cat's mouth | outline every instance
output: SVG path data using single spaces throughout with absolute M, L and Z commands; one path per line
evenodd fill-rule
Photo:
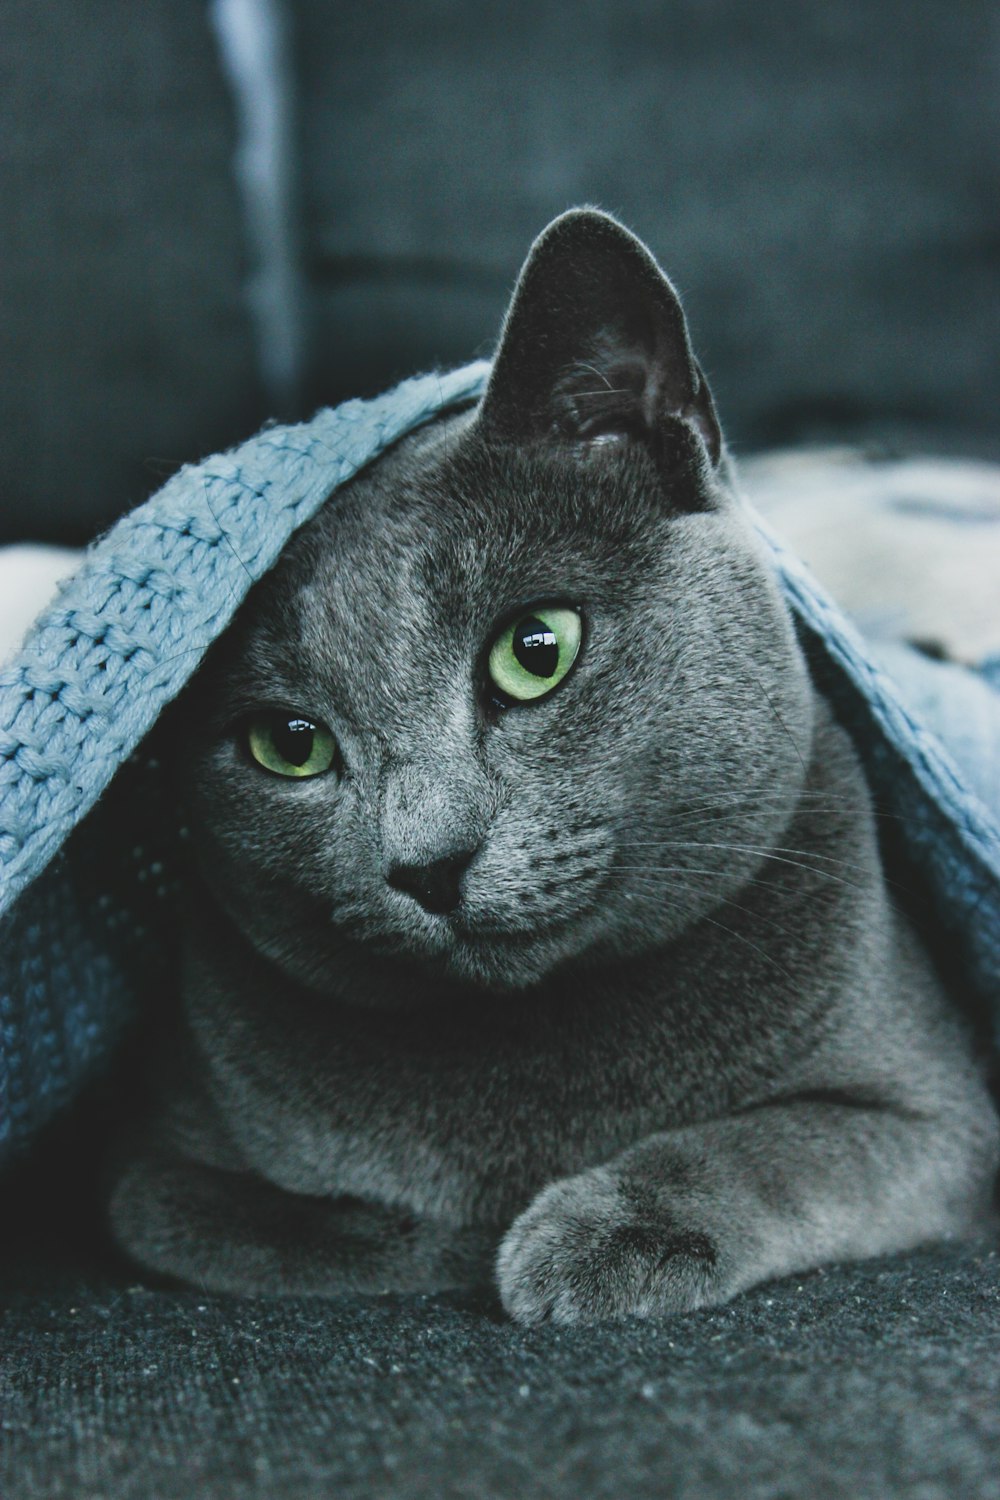
M 451 914 L 429 916 L 418 939 L 405 944 L 406 955 L 459 981 L 502 991 L 530 988 L 545 979 L 554 968 L 577 956 L 590 945 L 602 924 L 596 918 L 595 903 L 588 902 L 573 909 L 547 912 L 543 921 L 514 920 L 469 909 L 464 903 Z
M 525 946 L 536 940 L 562 931 L 579 919 L 580 913 L 566 913 L 549 917 L 542 923 L 520 923 L 516 924 L 479 917 L 459 910 L 445 920 L 454 939 L 460 943 L 474 945 L 482 943 L 512 946 Z

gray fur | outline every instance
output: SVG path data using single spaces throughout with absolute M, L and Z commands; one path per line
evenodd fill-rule
M 409 438 L 338 493 L 292 543 L 208 661 L 183 706 L 176 754 L 177 793 L 193 846 L 180 1004 L 151 1084 L 148 1117 L 120 1152 L 110 1210 L 117 1238 L 145 1266 L 219 1289 L 335 1293 L 456 1286 L 494 1274 L 506 1309 L 525 1323 L 655 1315 L 716 1303 L 767 1277 L 981 1229 L 998 1159 L 998 1122 L 964 1025 L 884 879 L 869 794 L 850 742 L 814 689 L 769 565 L 736 501 L 708 389 L 692 357 L 677 297 L 644 248 L 607 216 L 580 210 L 551 225 L 528 257 L 484 403 Z M 549 697 L 501 710 L 485 688 L 484 654 L 512 609 L 549 599 L 580 608 L 586 635 L 577 665 Z M 239 724 L 258 705 L 294 708 L 332 728 L 341 760 L 327 775 L 295 782 L 259 770 L 240 748 Z M 468 860 L 455 913 L 437 915 L 387 878 L 400 865 L 427 865 L 460 852 Z

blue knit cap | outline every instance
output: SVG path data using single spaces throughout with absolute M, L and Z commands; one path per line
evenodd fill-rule
M 184 469 L 92 546 L 0 678 L 0 1162 L 37 1132 L 107 1059 L 128 1018 L 159 995 L 171 952 L 169 822 L 154 755 L 135 756 L 166 705 L 178 694 L 251 587 L 274 563 L 291 534 L 314 514 L 330 494 L 399 437 L 442 412 L 480 397 L 490 366 L 478 363 L 447 374 L 414 378 L 372 401 L 351 401 L 297 426 L 267 428 L 239 448 Z M 963 992 L 1000 1018 L 1000 836 L 993 814 L 970 792 L 936 738 L 912 717 L 857 635 L 796 560 L 765 532 L 815 677 L 854 736 L 890 834 L 890 856 L 934 922 Z M 1000 698 L 994 746 L 1000 747 Z

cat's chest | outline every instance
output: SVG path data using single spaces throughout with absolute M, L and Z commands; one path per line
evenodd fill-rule
M 602 1162 L 650 1133 L 723 1108 L 727 1100 L 727 1082 L 717 1060 L 672 1025 L 666 1012 L 658 1018 L 620 1007 L 532 1026 L 451 1026 L 446 1022 L 402 1024 L 376 1018 L 350 1018 L 311 1029 L 303 1018 L 233 1015 L 201 1037 L 213 1071 L 213 1092 L 226 1126 L 254 1168 L 289 1190 L 312 1194 L 351 1194 L 459 1222 L 503 1220 L 553 1178 Z

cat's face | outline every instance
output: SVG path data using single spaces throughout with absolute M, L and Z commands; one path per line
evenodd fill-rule
M 625 230 L 592 213 L 553 225 L 529 257 L 483 405 L 413 436 L 338 493 L 296 538 L 209 660 L 188 703 L 181 787 L 204 877 L 254 945 L 300 981 L 365 1005 L 408 1005 L 469 985 L 507 991 L 658 947 L 732 897 L 791 814 L 809 752 L 812 695 L 786 612 L 748 525 L 721 478 L 719 432 L 669 285 Z

